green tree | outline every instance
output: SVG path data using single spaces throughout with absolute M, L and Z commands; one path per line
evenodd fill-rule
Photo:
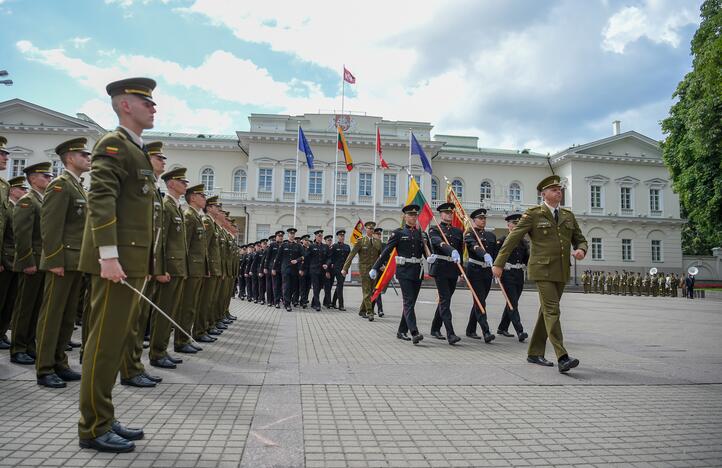
M 679 84 L 673 96 L 678 101 L 671 107 L 669 117 L 662 121 L 662 129 L 666 136 L 662 144 L 664 160 L 670 171 L 674 189 L 679 195 L 683 213 L 689 219 L 682 231 L 683 249 L 685 254 L 710 255 L 710 248 L 722 245 L 722 0 L 706 0 L 701 7 L 701 23 L 691 42 L 691 53 L 693 57 L 693 68 Z

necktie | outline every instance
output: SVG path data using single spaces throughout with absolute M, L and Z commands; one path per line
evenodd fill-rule
M 558 208 L 555 208 L 554 213 L 554 218 L 556 223 L 558 224 L 559 219 L 559 215 Z

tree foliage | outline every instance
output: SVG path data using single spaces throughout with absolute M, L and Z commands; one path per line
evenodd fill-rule
M 679 195 L 683 213 L 689 219 L 682 231 L 684 254 L 709 255 L 712 247 L 722 246 L 722 0 L 706 0 L 701 7 L 701 23 L 691 42 L 691 51 L 693 58 L 693 68 L 679 84 L 673 96 L 677 101 L 670 109 L 669 117 L 662 121 L 662 129 L 666 136 L 662 146 L 664 160 L 670 171 L 674 189 Z

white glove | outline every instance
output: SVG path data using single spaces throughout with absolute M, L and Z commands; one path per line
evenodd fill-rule
M 369 272 L 369 277 L 372 279 L 376 279 L 377 275 L 377 270 L 375 269 L 371 269 Z
M 491 265 L 493 264 L 493 260 L 492 256 L 488 253 L 485 253 L 484 256 L 484 260 L 487 264 Z
M 426 258 L 427 264 L 432 264 L 436 261 L 437 257 L 436 253 L 431 255 Z
M 458 264 L 459 262 L 460 264 L 461 258 L 459 253 L 457 250 L 453 250 L 451 256 L 453 261 Z

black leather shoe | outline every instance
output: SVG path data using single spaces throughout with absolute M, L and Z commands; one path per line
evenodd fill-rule
M 449 335 L 448 339 L 448 343 L 451 345 L 453 345 L 458 342 L 461 341 L 461 338 L 457 336 L 452 334 L 453 335 Z
M 434 338 L 442 340 L 446 338 L 439 332 L 437 331 L 433 331 L 429 334 Z
M 175 352 L 177 352 L 187 354 L 193 354 L 197 353 L 197 350 L 189 344 L 184 344 L 183 346 L 179 347 L 175 347 Z
M 73 348 L 79 348 L 81 347 L 81 343 L 79 342 L 75 342 L 71 340 L 70 342 L 69 340 L 69 345 Z
M 318 312 L 322 311 L 321 310 L 321 307 L 319 306 L 315 306 L 317 307 L 312 308 Z
M 579 364 L 579 360 L 575 358 L 571 358 L 566 355 L 560 358 L 558 362 L 558 368 L 560 373 L 565 373 L 572 369 L 577 367 Z
M 23 352 L 19 352 L 11 355 L 11 362 L 14 363 L 24 365 L 32 365 L 35 363 L 35 359 L 28 354 Z
M 141 375 L 147 379 L 157 384 L 157 383 L 161 383 L 163 379 L 160 377 L 156 376 L 152 376 L 148 374 L 145 372 L 144 371 Z
M 527 362 L 536 364 L 544 366 L 552 367 L 554 364 L 551 362 L 545 359 L 544 356 L 531 356 L 531 355 L 527 357 Z
M 341 311 L 345 311 L 347 310 L 343 307 L 339 307 L 338 310 Z M 380 317 L 383 315 L 379 314 Z
M 170 369 L 174 369 L 177 367 L 176 364 L 171 361 L 166 357 L 164 357 L 160 359 L 151 359 L 149 364 L 155 367 Z
M 419 333 L 412 337 L 412 340 L 413 344 L 417 344 L 421 341 L 423 340 L 423 335 Z
M 81 380 L 81 374 L 69 368 L 60 370 L 56 370 L 56 375 L 64 381 L 77 381 Z
M 379 317 L 383 317 L 385 315 L 383 311 L 378 311 L 378 315 Z M 345 309 L 340 309 L 343 310 Z
M 204 349 L 201 346 L 191 343 L 190 346 L 198 351 L 202 351 Z
M 68 385 L 59 377 L 54 373 L 52 374 L 48 374 L 37 377 L 37 384 L 43 386 L 51 388 L 64 388 Z
M 292 308 L 290 306 L 287 306 L 285 307 L 286 311 L 290 311 L 288 312 L 292 311 Z
M 525 332 L 523 332 L 519 334 L 518 337 L 519 342 L 523 342 L 528 338 L 528 334 Z
M 183 363 L 183 359 L 169 355 L 164 356 L 171 362 L 174 364 L 179 364 Z M 198 349 L 200 347 L 197 347 L 191 344 L 192 347 L 196 348 L 198 350 L 202 350 L 202 348 L 200 349 Z
M 203 336 L 210 341 L 208 342 L 214 342 L 218 340 L 218 338 L 211 336 L 207 334 Z
M 480 339 L 482 338 L 475 333 L 466 333 L 466 336 L 473 339 Z
M 68 344 L 65 348 L 65 352 L 69 352 L 72 351 L 73 347 Z
M 490 333 L 491 332 L 488 332 L 484 334 L 484 341 L 485 343 L 489 343 L 494 340 L 495 340 L 496 336 L 495 335 Z
M 369 322 L 373 322 L 374 320 L 374 315 L 367 315 L 368 320 Z
M 215 328 L 212 328 L 209 332 L 208 330 L 208 335 L 218 336 L 222 334 L 222 331 Z
M 215 326 L 216 328 L 220 330 L 225 330 L 229 327 L 222 322 L 217 322 Z
M 36 359 L 37 357 L 35 352 L 33 351 L 27 351 L 27 355 L 31 357 L 32 359 Z
M 114 420 L 111 425 L 111 429 L 114 433 L 123 438 L 130 441 L 140 440 L 144 438 L 144 433 L 143 429 L 124 427 L 118 420 Z
M 121 379 L 121 385 L 143 388 L 155 387 L 156 383 L 144 377 L 143 374 L 139 374 L 129 379 Z
M 400 339 L 406 341 L 411 341 L 411 338 L 408 337 L 407 334 L 397 333 L 396 335 L 397 339 Z
M 505 337 L 511 337 L 515 336 L 513 334 L 508 332 L 509 331 L 497 330 L 497 334 L 501 335 Z
M 281 307 L 279 303 L 277 303 L 276 305 L 275 303 L 275 308 L 280 309 Z
M 232 323 L 234 321 L 229 318 L 225 318 L 220 321 L 224 324 L 227 325 L 228 325 Z
M 197 338 L 196 339 L 197 342 L 209 343 L 214 341 L 211 337 L 206 335 L 203 335 Z
M 228 317 L 229 318 L 234 321 L 237 320 L 237 316 L 235 316 L 231 314 L 229 314 Z
M 123 453 L 132 452 L 135 448 L 135 444 L 132 442 L 118 435 L 112 430 L 94 439 L 80 439 L 79 446 L 82 448 L 94 449 L 100 452 Z
M 5 350 L 10 349 L 11 345 L 11 344 L 7 338 L 3 336 L 4 337 L 0 337 L 0 350 Z

